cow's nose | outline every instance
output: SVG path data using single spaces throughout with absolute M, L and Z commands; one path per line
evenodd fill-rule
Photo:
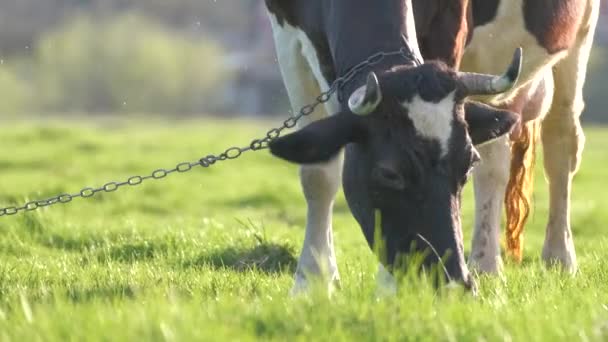
M 402 190 L 405 188 L 405 181 L 403 177 L 396 168 L 386 165 L 379 165 L 374 168 L 372 173 L 372 177 L 376 183 L 382 186 L 388 187 L 393 189 Z

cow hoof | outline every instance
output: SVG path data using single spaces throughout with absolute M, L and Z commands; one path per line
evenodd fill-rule
M 376 287 L 375 296 L 378 300 L 383 298 L 392 297 L 396 296 L 397 292 L 397 281 L 392 274 L 387 271 L 382 264 L 379 264 L 378 271 L 376 277 Z
M 562 270 L 566 272 L 574 275 L 577 271 L 577 263 L 576 254 L 572 243 L 550 244 L 545 242 L 542 253 L 542 258 L 545 263 L 548 267 L 558 267 Z
M 290 296 L 294 297 L 300 295 L 310 293 L 312 285 L 310 281 L 304 275 L 299 272 L 296 272 L 294 284 L 290 292 Z M 340 278 L 338 273 L 334 273 L 329 279 L 323 279 L 321 276 L 315 277 L 314 281 L 318 282 L 319 286 L 326 289 L 327 295 L 331 297 L 335 291 L 341 289 L 341 283 Z
M 474 272 L 480 274 L 501 275 L 503 268 L 503 264 L 501 256 L 497 255 L 493 257 L 486 256 L 481 253 L 474 253 L 469 260 L 468 265 L 469 269 Z
M 291 288 L 290 295 L 292 296 L 296 296 L 307 292 L 308 286 L 307 280 L 304 276 L 297 274 L 296 273 L 295 281 L 293 287 Z

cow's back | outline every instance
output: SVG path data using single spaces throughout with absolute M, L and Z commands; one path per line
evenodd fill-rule
M 472 27 L 471 38 L 466 48 L 461 65 L 462 71 L 471 71 L 485 73 L 499 73 L 503 65 L 508 64 L 513 50 L 520 46 L 524 48 L 524 61 L 520 84 L 525 83 L 533 78 L 543 68 L 553 65 L 567 54 L 568 50 L 575 42 L 579 33 L 584 30 L 589 19 L 592 3 L 596 0 L 473 0 L 471 4 L 472 16 Z M 506 94 L 496 100 L 509 96 Z

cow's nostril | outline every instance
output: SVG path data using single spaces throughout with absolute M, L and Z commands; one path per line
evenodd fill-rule
M 405 187 L 405 183 L 403 177 L 398 171 L 393 168 L 385 166 L 379 166 L 374 169 L 373 176 L 376 182 L 378 182 L 380 185 L 401 190 Z

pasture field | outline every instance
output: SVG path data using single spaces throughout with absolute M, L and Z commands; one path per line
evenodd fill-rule
M 335 207 L 334 230 L 343 288 L 330 299 L 318 293 L 294 299 L 287 297 L 304 233 L 305 206 L 295 166 L 274 158 L 266 151 L 245 154 L 241 158 L 139 186 L 18 216 L 0 217 L 0 341 L 191 341 L 307 340 L 388 341 L 408 340 L 439 341 L 608 341 L 608 128 L 586 127 L 587 141 L 582 168 L 574 182 L 573 225 L 580 269 L 574 278 L 544 267 L 539 259 L 547 216 L 547 192 L 539 159 L 534 210 L 527 229 L 524 265 L 507 265 L 505 280 L 488 276 L 479 279 L 480 295 L 476 300 L 457 291 L 434 293 L 424 282 L 405 282 L 396 298 L 375 298 L 375 260 L 340 194 Z M 117 180 L 191 160 L 262 135 L 271 122 L 235 121 L 139 121 L 105 120 L 96 123 L 64 120 L 45 122 L 3 122 L 0 131 L 0 205 L 19 203 Z M 470 248 L 473 200 L 470 182 L 463 201 L 466 250 Z

